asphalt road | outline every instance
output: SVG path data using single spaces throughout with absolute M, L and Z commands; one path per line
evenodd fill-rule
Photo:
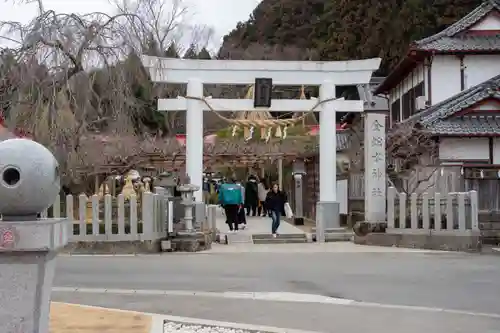
M 122 289 L 170 291 L 237 292 L 284 292 L 319 295 L 357 301 L 356 305 L 281 302 L 219 297 L 146 294 L 139 292 L 135 295 L 72 292 L 53 292 L 54 300 L 200 318 L 330 332 L 359 332 L 362 328 L 376 332 L 401 332 L 401 326 L 405 327 L 404 332 L 500 332 L 500 257 L 449 253 L 444 254 L 390 253 L 211 253 L 205 254 L 171 254 L 159 256 L 121 257 L 59 257 L 55 283 L 56 287 Z

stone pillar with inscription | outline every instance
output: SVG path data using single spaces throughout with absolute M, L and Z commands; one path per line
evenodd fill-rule
M 26 139 L 12 139 L 0 142 L 0 213 L 2 217 L 0 225 L 0 332 L 25 333 L 49 333 L 49 321 L 50 297 L 55 269 L 55 259 L 59 250 L 68 243 L 69 220 L 60 218 L 38 218 L 37 216 L 52 204 L 60 190 L 58 163 L 50 151 L 36 142 Z
M 364 137 L 365 151 L 364 157 L 365 171 L 365 221 L 371 223 L 386 222 L 386 207 L 387 203 L 386 192 L 387 187 L 386 156 L 386 115 L 378 113 L 367 113 L 365 115 Z

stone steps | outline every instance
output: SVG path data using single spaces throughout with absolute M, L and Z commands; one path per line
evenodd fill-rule
M 340 242 L 351 241 L 353 236 L 353 232 L 349 230 L 342 228 L 335 229 L 326 229 L 325 232 L 325 242 Z M 316 239 L 316 228 L 312 228 L 312 239 L 315 243 Z
M 482 240 L 483 244 L 492 245 L 496 245 L 500 244 L 500 222 L 494 221 L 491 221 L 487 222 L 483 222 L 479 223 L 479 228 L 480 226 Z
M 237 232 L 239 233 L 229 233 L 225 235 L 226 239 L 226 244 L 251 244 L 253 243 L 252 236 L 251 234 L 247 234 L 242 232 Z
M 304 243 L 308 243 L 307 235 L 303 233 L 298 234 L 280 234 L 275 238 L 270 234 L 256 234 L 252 235 L 252 239 L 254 244 L 283 244 Z

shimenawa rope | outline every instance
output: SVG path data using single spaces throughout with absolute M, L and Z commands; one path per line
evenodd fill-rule
M 316 108 L 325 103 L 332 101 L 337 100 L 337 98 L 331 98 L 319 101 L 309 110 L 305 111 L 300 117 L 289 119 L 262 119 L 258 120 L 242 119 L 234 119 L 228 118 L 222 115 L 213 108 L 209 103 L 206 98 L 195 97 L 191 96 L 186 96 L 185 99 L 197 100 L 202 102 L 215 114 L 221 119 L 233 125 L 244 127 L 267 127 L 288 126 L 292 126 L 296 123 L 302 121 L 309 113 L 313 112 Z

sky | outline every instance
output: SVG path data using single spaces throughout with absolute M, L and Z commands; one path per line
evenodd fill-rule
M 260 0 L 184 0 L 189 12 L 189 20 L 198 25 L 206 25 L 214 29 L 214 37 L 213 46 L 218 47 L 223 36 L 235 27 L 238 22 L 247 20 L 249 16 Z M 45 11 L 51 9 L 57 12 L 74 13 L 82 14 L 94 11 L 99 11 L 108 13 L 112 13 L 114 9 L 108 0 L 44 0 Z M 0 0 L 0 21 L 16 21 L 26 23 L 36 16 L 38 8 L 35 3 L 29 4 L 20 4 L 21 0 Z

